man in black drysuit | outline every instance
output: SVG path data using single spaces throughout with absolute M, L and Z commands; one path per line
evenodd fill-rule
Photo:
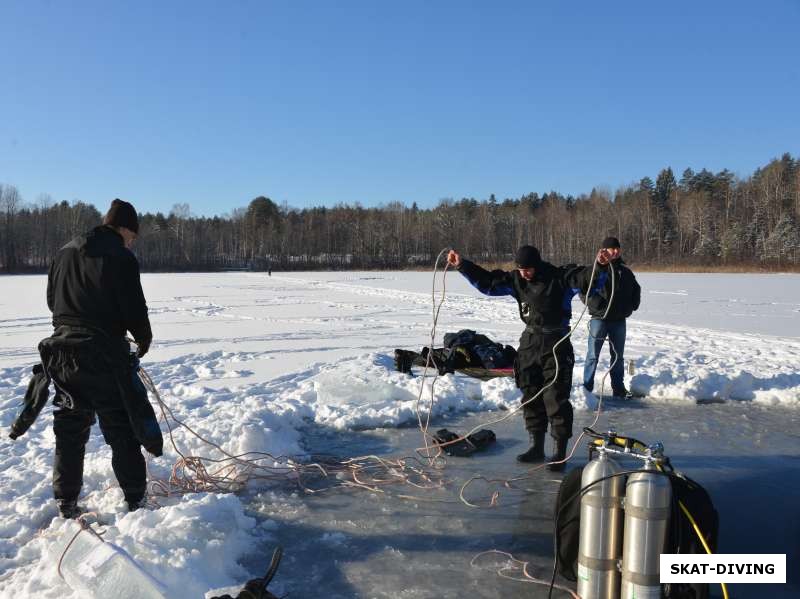
M 112 467 L 130 510 L 138 509 L 144 502 L 146 487 L 146 468 L 140 445 L 158 457 L 162 451 L 162 437 L 145 389 L 137 375 L 138 359 L 147 353 L 153 337 L 141 284 L 137 259 L 129 249 L 138 234 L 138 217 L 133 205 L 117 199 L 113 201 L 102 225 L 73 240 L 59 250 L 49 270 L 46 300 L 53 315 L 54 335 L 41 342 L 39 348 L 45 373 L 52 381 L 56 390 L 54 418 L 55 448 L 53 479 L 54 495 L 62 517 L 73 518 L 82 512 L 76 503 L 82 486 L 85 449 L 96 414 L 105 440 L 112 450 Z M 131 354 L 124 337 L 130 331 L 138 346 L 137 355 Z
M 573 412 L 570 397 L 574 359 L 573 348 L 567 335 L 571 316 L 571 302 L 574 295 L 587 284 L 591 269 L 574 265 L 558 267 L 542 260 L 536 247 L 526 245 L 519 248 L 516 257 L 516 269 L 510 272 L 499 270 L 487 271 L 451 250 L 448 255 L 448 263 L 459 270 L 471 284 L 484 294 L 494 296 L 510 295 L 518 302 L 520 318 L 527 325 L 521 336 L 515 367 L 516 384 L 523 393 L 522 401 L 526 427 L 532 444 L 529 450 L 517 456 L 518 461 L 528 463 L 540 462 L 545 459 L 544 444 L 549 419 L 551 436 L 555 439 L 556 451 L 548 460 L 556 463 L 565 459 L 568 440 L 572 434 Z M 550 470 L 559 471 L 564 469 L 564 462 L 547 466 Z M 554 380 L 554 383 L 545 389 L 539 397 L 529 401 Z

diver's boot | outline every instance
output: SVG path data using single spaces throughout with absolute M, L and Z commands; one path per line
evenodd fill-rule
M 624 399 L 632 399 L 632 393 L 625 387 L 623 386 L 612 390 L 612 393 L 615 398 Z
M 142 509 L 146 509 L 151 506 L 148 502 L 148 497 L 146 493 L 143 496 L 137 499 L 130 500 L 126 500 L 129 512 L 133 512 Z
M 562 461 L 566 459 L 566 453 L 568 442 L 568 438 L 554 438 L 556 447 L 555 449 L 555 453 L 549 458 L 547 467 L 548 471 L 559 472 L 564 470 L 566 466 L 566 462 Z M 551 463 L 553 462 L 560 462 L 558 463 Z
M 528 451 L 517 456 L 517 461 L 524 463 L 532 463 L 543 462 L 545 455 L 544 449 L 545 437 L 545 431 L 537 431 L 535 432 L 529 432 L 531 446 Z
M 84 509 L 77 504 L 77 500 L 67 500 L 59 499 L 57 503 L 60 517 L 67 519 L 75 519 L 84 513 Z

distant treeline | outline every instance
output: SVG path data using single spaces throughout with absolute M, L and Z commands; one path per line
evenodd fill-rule
M 800 262 L 800 161 L 786 154 L 741 180 L 727 170 L 716 173 L 686 169 L 678 179 L 670 168 L 613 192 L 599 188 L 577 198 L 556 193 L 531 193 L 518 198 L 441 200 L 435 208 L 426 209 L 395 203 L 367 209 L 357 204 L 301 209 L 279 206 L 263 195 L 229 215 L 211 218 L 192 216 L 189 204 L 176 204 L 169 213 L 140 215 L 140 236 L 134 248 L 144 270 L 200 270 L 396 269 L 432 265 L 441 248 L 452 247 L 481 262 L 509 262 L 517 246 L 528 243 L 539 247 L 545 259 L 558 263 L 590 261 L 603 237 L 614 235 L 620 239 L 627 262 L 658 267 L 706 265 L 797 266 Z M 102 216 L 93 206 L 80 202 L 54 202 L 45 194 L 32 203 L 25 202 L 14 186 L 0 184 L 0 270 L 7 272 L 43 271 L 62 244 L 99 223 Z

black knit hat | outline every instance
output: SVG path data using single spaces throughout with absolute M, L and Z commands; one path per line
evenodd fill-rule
M 519 248 L 516 254 L 515 261 L 517 268 L 536 268 L 541 264 L 542 260 L 538 249 L 533 246 L 526 245 Z
M 103 220 L 103 224 L 113 226 L 124 227 L 138 234 L 139 226 L 137 213 L 134 207 L 129 203 L 119 199 L 114 199 L 108 211 Z
M 620 241 L 615 237 L 611 236 L 604 239 L 602 243 L 601 248 L 621 248 Z

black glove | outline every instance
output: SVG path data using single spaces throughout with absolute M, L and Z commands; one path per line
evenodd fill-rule
M 163 441 L 158 440 L 149 443 L 143 447 L 147 450 L 146 451 L 155 457 L 161 457 L 163 454 Z
M 137 357 L 141 358 L 147 353 L 151 344 L 153 336 L 149 320 L 146 315 L 143 319 L 128 327 L 138 347 L 137 352 Z
M 137 346 L 138 348 L 136 353 L 137 357 L 141 359 L 149 350 L 150 345 L 152 340 L 152 337 L 141 341 L 137 341 Z

